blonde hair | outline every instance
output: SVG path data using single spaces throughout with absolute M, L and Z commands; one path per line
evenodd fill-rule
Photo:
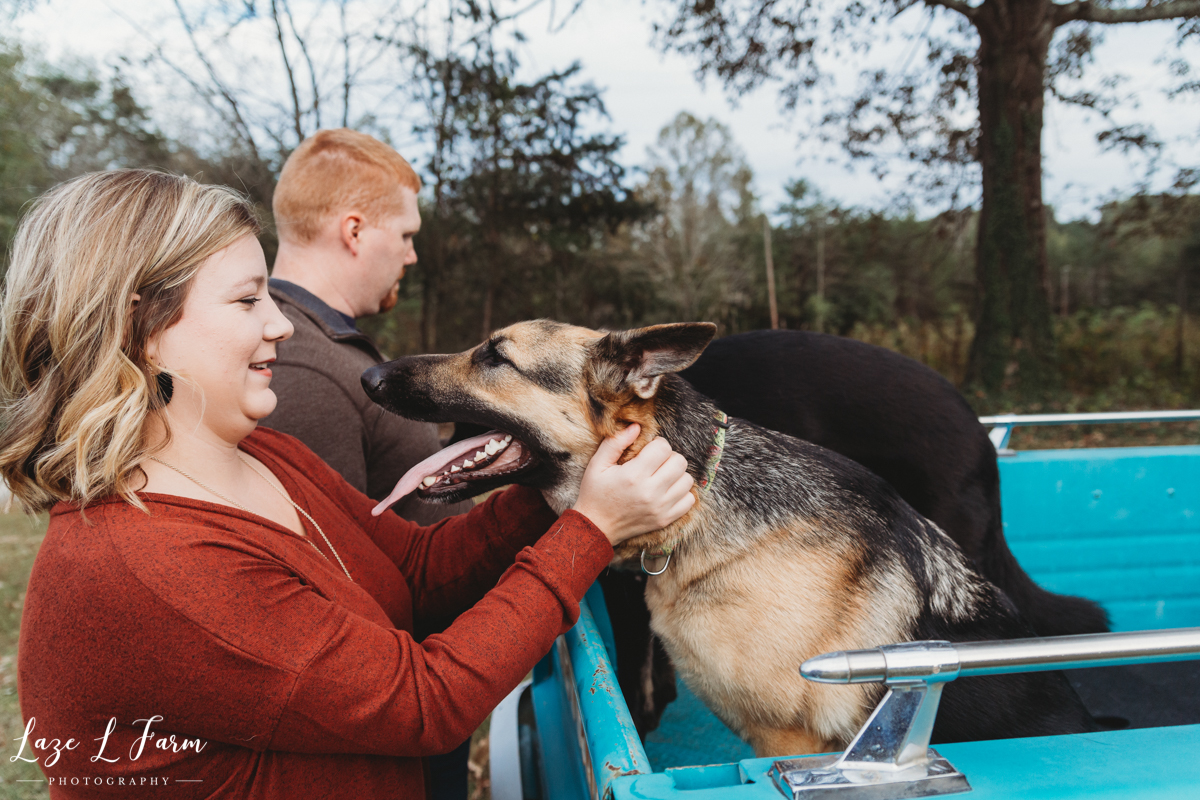
M 315 239 L 328 215 L 352 209 L 361 211 L 377 221 L 397 214 L 397 186 L 420 192 L 420 179 L 409 163 L 391 147 L 366 134 L 346 128 L 319 131 L 302 142 L 286 161 L 273 194 L 273 210 L 277 232 L 281 240 L 307 244 Z
M 146 354 L 147 340 L 179 320 L 190 282 L 208 257 L 260 228 L 250 203 L 230 189 L 203 185 L 189 178 L 145 170 L 119 170 L 86 175 L 63 184 L 41 197 L 21 222 L 14 242 L 0 316 L 0 392 L 4 406 L 0 443 L 0 474 L 24 510 L 37 513 L 62 500 L 84 506 L 94 499 L 116 493 L 143 508 L 134 492 L 144 477 L 138 465 L 148 454 L 142 439 L 147 418 L 163 405 L 154 373 Z M 132 307 L 134 292 L 141 300 Z

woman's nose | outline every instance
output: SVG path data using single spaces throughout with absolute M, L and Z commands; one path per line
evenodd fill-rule
M 270 315 L 264 330 L 264 339 L 271 341 L 283 341 L 291 337 L 294 332 L 294 325 L 282 313 L 268 294 L 267 301 L 270 305 Z

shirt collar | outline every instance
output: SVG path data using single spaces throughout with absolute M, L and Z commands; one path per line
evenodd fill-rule
M 289 281 L 272 277 L 268 280 L 270 288 L 282 294 L 311 311 L 336 335 L 356 334 L 361 332 L 357 329 L 354 318 L 333 308 L 318 297 L 302 287 Z

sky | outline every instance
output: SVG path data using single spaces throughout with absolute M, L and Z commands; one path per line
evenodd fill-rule
M 880 182 L 862 165 L 849 164 L 836 147 L 799 138 L 797 121 L 781 111 L 775 87 L 768 85 L 732 102 L 721 86 L 697 81 L 694 62 L 679 54 L 662 52 L 651 42 L 651 21 L 665 19 L 667 5 L 653 0 L 590 0 L 563 24 L 560 16 L 572 3 L 559 1 L 555 30 L 550 30 L 551 3 L 545 2 L 521 20 L 527 41 L 522 50 L 523 68 L 530 77 L 580 60 L 584 77 L 600 87 L 611 119 L 606 123 L 609 131 L 626 137 L 621 159 L 630 168 L 642 164 L 660 129 L 681 110 L 727 123 L 755 173 L 755 186 L 768 212 L 782 202 L 786 183 L 801 176 L 838 203 L 868 207 L 883 207 L 898 177 Z M 148 36 L 157 37 L 171 49 L 186 47 L 182 31 L 172 27 L 169 6 L 152 0 L 43 0 L 18 22 L 20 39 L 39 44 L 48 58 L 83 57 L 101 66 L 122 55 L 135 57 L 148 52 Z M 1173 26 L 1166 22 L 1131 26 L 1107 26 L 1091 72 L 1097 81 L 1104 73 L 1124 76 L 1119 90 L 1129 99 L 1119 111 L 1123 122 L 1152 121 L 1172 147 L 1171 154 L 1182 164 L 1200 164 L 1200 105 L 1195 98 L 1168 100 L 1164 92 L 1167 71 L 1161 54 L 1172 52 Z M 1044 195 L 1061 220 L 1095 216 L 1099 202 L 1130 190 L 1139 175 L 1139 162 L 1117 154 L 1101 153 L 1095 141 L 1096 124 L 1084 112 L 1052 102 L 1047 103 L 1044 138 Z M 176 80 L 143 72 L 136 87 L 153 109 L 168 106 L 176 120 L 186 120 L 187 98 Z M 913 30 L 922 23 L 919 6 L 892 21 L 898 31 Z M 395 95 L 379 101 L 403 115 Z M 848 67 L 840 80 L 850 80 L 857 70 Z M 941 210 L 921 207 L 922 214 Z

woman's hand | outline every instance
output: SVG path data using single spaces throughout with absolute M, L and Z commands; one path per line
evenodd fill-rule
M 657 438 L 648 443 L 634 458 L 624 464 L 617 463 L 622 454 L 637 438 L 641 426 L 632 423 L 625 430 L 603 441 L 589 463 L 582 480 L 578 497 L 573 509 L 585 516 L 603 532 L 613 546 L 635 536 L 666 527 L 687 512 L 696 501 L 690 491 L 694 480 L 686 473 L 687 459 L 673 451 L 665 439 Z

